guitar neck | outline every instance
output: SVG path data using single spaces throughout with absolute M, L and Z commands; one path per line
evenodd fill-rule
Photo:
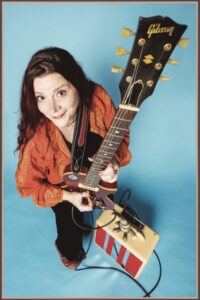
M 91 166 L 83 184 L 86 186 L 94 188 L 98 186 L 100 179 L 99 172 L 102 171 L 113 158 L 121 143 L 124 136 L 127 132 L 136 114 L 139 109 L 136 106 L 128 107 L 125 105 L 120 105 L 120 106 L 116 115 L 112 122 L 112 123 L 99 149 Z

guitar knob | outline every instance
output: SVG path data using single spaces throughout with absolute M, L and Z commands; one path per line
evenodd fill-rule
M 127 233 L 124 233 L 122 240 L 127 241 L 128 235 Z

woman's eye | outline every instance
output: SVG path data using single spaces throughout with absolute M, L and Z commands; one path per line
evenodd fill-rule
M 44 96 L 36 96 L 37 101 L 41 102 L 42 101 L 45 99 Z
M 61 90 L 59 91 L 58 91 L 57 95 L 60 96 L 65 96 L 66 94 L 66 90 Z

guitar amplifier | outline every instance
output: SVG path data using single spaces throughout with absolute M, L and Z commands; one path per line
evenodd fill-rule
M 105 210 L 96 221 L 96 225 L 99 229 L 96 230 L 95 239 L 95 243 L 105 251 L 109 255 L 120 265 L 124 267 L 127 272 L 131 274 L 135 278 L 137 278 L 143 269 L 151 255 L 159 239 L 159 235 L 139 220 L 130 214 L 124 215 L 119 213 L 116 217 L 113 222 L 106 226 L 102 228 L 101 227 L 108 223 L 114 218 L 113 211 L 109 210 Z M 122 211 L 118 205 L 119 211 Z

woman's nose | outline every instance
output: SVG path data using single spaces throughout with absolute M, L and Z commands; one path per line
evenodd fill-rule
M 49 102 L 49 107 L 51 111 L 52 109 L 52 112 L 58 111 L 61 107 L 57 99 L 56 99 L 52 97 L 50 101 Z

